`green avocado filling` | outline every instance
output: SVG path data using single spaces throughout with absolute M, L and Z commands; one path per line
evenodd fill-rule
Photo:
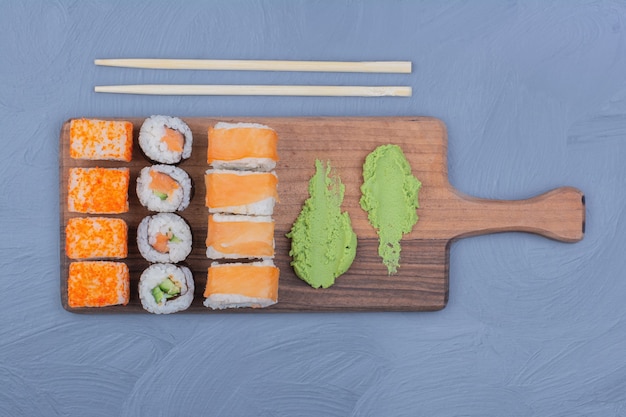
M 180 294 L 181 290 L 180 286 L 176 285 L 169 277 L 163 280 L 159 285 L 153 288 L 151 292 L 156 302 L 156 303 L 160 303 L 164 298 L 169 299 L 174 297 Z
M 178 243 L 182 242 L 182 240 L 175 235 L 173 233 L 169 232 L 168 235 L 171 233 L 171 235 L 168 240 L 169 242 Z
M 157 196 L 159 199 L 163 201 L 167 199 L 168 197 L 167 193 L 162 192 L 155 190 L 153 190 L 153 194 Z
M 387 269 L 389 274 L 396 274 L 400 264 L 401 241 L 403 234 L 409 233 L 417 222 L 418 194 L 422 183 L 412 174 L 410 165 L 399 145 L 381 145 L 367 156 L 363 169 L 364 182 L 361 188 L 362 196 L 360 200 L 360 205 L 368 214 L 368 220 L 376 230 L 379 237 L 379 244 L 378 253 Z
M 356 255 L 357 239 L 352 227 L 348 212 L 341 212 L 341 206 L 344 196 L 345 187 L 337 175 L 330 176 L 331 172 L 330 161 L 324 169 L 322 161 L 316 160 L 315 164 L 316 172 L 310 180 L 308 189 L 310 196 L 305 202 L 300 213 L 287 236 L 292 240 L 290 254 L 293 259 L 291 263 L 297 276 L 306 282 L 314 288 L 327 288 L 334 284 L 335 279 L 347 271 L 351 265 Z

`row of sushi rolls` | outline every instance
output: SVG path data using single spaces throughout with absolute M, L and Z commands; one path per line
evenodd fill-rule
M 207 218 L 206 256 L 212 261 L 208 269 L 203 305 L 211 309 L 250 307 L 260 308 L 276 304 L 278 297 L 279 270 L 274 264 L 274 230 L 273 209 L 278 198 L 276 168 L 278 135 L 272 128 L 260 124 L 220 122 L 208 128 L 207 169 L 205 174 Z M 141 275 L 138 286 L 139 297 L 144 310 L 157 314 L 169 314 L 187 309 L 192 303 L 195 289 L 193 273 L 183 264 L 192 251 L 192 232 L 187 222 L 178 213 L 188 208 L 192 191 L 192 179 L 178 164 L 191 156 L 193 141 L 192 131 L 181 118 L 167 116 L 153 116 L 146 119 L 140 128 L 138 139 L 140 148 L 153 165 L 142 168 L 136 182 L 136 192 L 140 203 L 151 212 L 137 226 L 137 246 L 140 253 L 150 264 Z M 129 209 L 128 194 L 130 179 L 129 167 L 103 168 L 94 166 L 69 168 L 67 211 L 81 215 L 69 219 L 66 225 L 65 255 L 70 259 L 67 287 L 68 305 L 73 308 L 127 305 L 130 298 L 130 277 L 128 265 L 122 261 L 128 256 L 128 225 L 123 219 L 103 215 L 126 213 Z M 127 162 L 132 161 L 133 127 L 132 122 L 117 120 L 73 119 L 70 123 L 70 158 L 90 161 L 107 160 Z

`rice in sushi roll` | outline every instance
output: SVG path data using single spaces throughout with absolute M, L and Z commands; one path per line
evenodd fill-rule
M 140 253 L 144 258 L 150 262 L 169 263 L 174 263 L 182 261 L 190 254 L 192 247 L 192 236 L 190 227 L 182 217 L 172 213 L 160 213 L 155 215 L 146 217 L 140 222 L 137 232 L 137 242 Z
M 139 283 L 139 295 L 143 308 L 147 311 L 156 314 L 169 314 L 187 309 L 193 301 L 194 289 L 194 283 L 192 274 L 189 267 L 158 263 L 150 266 L 142 273 Z
M 162 212 L 171 212 L 184 210 L 189 204 L 192 184 L 189 176 L 183 169 L 173 166 L 161 164 L 143 168 L 137 180 L 137 185 L 136 190 L 140 203 L 151 211 Z
M 191 156 L 193 139 L 191 130 L 185 122 L 176 117 L 156 115 L 145 120 L 140 130 L 139 137 L 139 144 L 145 155 L 150 159 L 158 163 L 171 164 L 175 164 Z

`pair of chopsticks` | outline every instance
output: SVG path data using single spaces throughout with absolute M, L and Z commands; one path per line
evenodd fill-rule
M 164 95 L 261 96 L 327 96 L 372 97 L 392 96 L 409 97 L 413 93 L 410 86 L 385 86 L 285 85 L 179 85 L 147 84 L 145 85 L 127 85 L 95 86 L 95 92 L 108 93 L 155 95 Z M 182 59 L 96 59 L 95 65 L 104 66 L 151 69 L 221 70 L 256 71 L 332 72 L 391 73 L 411 73 L 411 62 L 405 61 L 346 62 L 328 61 L 290 61 L 268 60 L 204 60 Z

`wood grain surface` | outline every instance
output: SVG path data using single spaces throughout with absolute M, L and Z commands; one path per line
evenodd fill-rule
M 279 300 L 276 305 L 261 310 L 253 309 L 225 310 L 230 312 L 369 311 L 423 311 L 444 309 L 448 299 L 449 247 L 454 239 L 481 234 L 512 231 L 530 232 L 566 242 L 575 242 L 583 238 L 585 217 L 584 196 L 578 189 L 563 187 L 530 199 L 514 201 L 486 200 L 463 195 L 450 185 L 447 175 L 447 136 L 445 126 L 439 119 L 419 117 L 343 118 L 252 118 L 182 118 L 189 124 L 194 136 L 192 157 L 178 165 L 190 174 L 194 183 L 194 194 L 189 207 L 179 214 L 192 226 L 193 251 L 184 263 L 192 269 L 196 286 L 194 302 L 186 312 L 218 313 L 202 306 L 207 269 L 212 260 L 206 258 L 207 209 L 204 205 L 207 138 L 207 128 L 220 121 L 233 122 L 243 121 L 266 124 L 276 130 L 279 136 L 278 188 L 280 200 L 275 209 L 276 264 L 280 269 Z M 143 119 L 128 118 L 134 125 L 134 142 L 133 159 L 130 163 L 106 161 L 80 161 L 69 158 L 69 121 L 64 124 L 60 136 L 60 279 L 62 304 L 67 310 L 80 313 L 120 313 L 143 312 L 137 290 L 139 275 L 150 264 L 139 255 L 135 239 L 138 223 L 151 212 L 140 205 L 135 192 L 136 179 L 141 168 L 151 165 L 138 147 L 137 138 Z M 130 167 L 131 183 L 129 191 L 130 209 L 128 213 L 107 216 L 123 218 L 129 225 L 129 256 L 125 260 L 131 272 L 131 299 L 129 305 L 100 308 L 72 308 L 67 305 L 67 275 L 70 261 L 65 254 L 65 226 L 69 218 L 83 216 L 67 211 L 67 183 L 69 167 Z M 295 275 L 290 265 L 290 240 L 284 236 L 290 229 L 308 195 L 308 181 L 314 173 L 315 158 L 330 161 L 346 187 L 343 209 L 349 211 L 358 240 L 357 255 L 352 267 L 328 289 L 313 289 Z M 378 238 L 359 205 L 362 166 L 366 156 L 378 146 L 390 143 L 401 146 L 411 165 L 414 174 L 423 184 L 419 195 L 418 224 L 403 238 L 399 274 L 389 276 L 377 253 Z

